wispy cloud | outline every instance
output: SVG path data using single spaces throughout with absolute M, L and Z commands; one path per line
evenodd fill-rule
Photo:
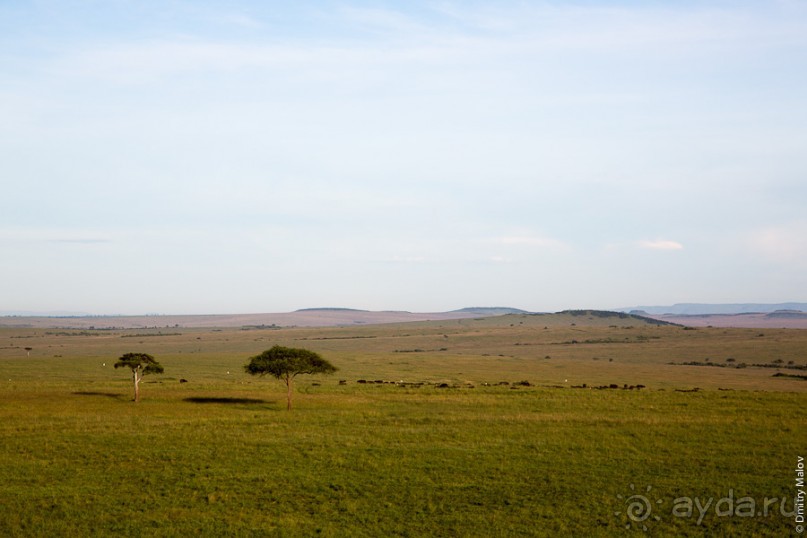
M 96 244 L 111 243 L 112 239 L 92 230 L 69 230 L 54 228 L 33 228 L 29 229 L 19 228 L 0 228 L 0 241 L 5 241 L 17 243 L 43 243 L 66 244 Z
M 477 65 L 487 60 L 498 66 L 515 59 L 562 53 L 594 53 L 632 51 L 639 46 L 677 54 L 732 44 L 736 46 L 776 46 L 786 39 L 804 44 L 804 24 L 797 19 L 786 25 L 779 21 L 761 20 L 741 11 L 710 8 L 683 10 L 668 8 L 650 9 L 557 7 L 452 9 L 445 7 L 416 14 L 391 9 L 350 7 L 323 12 L 322 16 L 337 33 L 322 40 L 308 42 L 293 38 L 268 42 L 225 41 L 218 37 L 196 34 L 168 34 L 150 41 L 88 42 L 68 50 L 61 58 L 62 75 L 71 73 L 122 82 L 141 82 L 178 73 L 199 72 L 229 72 L 287 68 L 291 71 L 325 71 L 329 65 L 396 70 L 410 63 L 423 64 Z M 217 21 L 249 28 L 259 28 L 264 25 L 258 18 L 239 12 L 216 12 Z M 342 39 L 339 32 L 351 32 L 352 39 Z
M 396 255 L 384 261 L 391 263 L 398 263 L 411 264 L 424 263 L 428 261 L 425 257 L 421 256 L 400 256 Z
M 339 13 L 345 18 L 347 22 L 357 24 L 366 29 L 378 32 L 392 32 L 405 34 L 420 33 L 425 32 L 428 27 L 420 21 L 409 16 L 399 11 L 390 9 L 347 7 L 343 7 L 339 9 Z
M 67 244 L 86 244 L 84 245 L 109 243 L 112 242 L 108 239 L 94 238 L 58 238 L 56 239 L 51 239 L 48 241 L 52 243 Z
M 223 22 L 232 24 L 240 27 L 254 29 L 263 28 L 265 25 L 258 19 L 242 13 L 230 13 L 230 14 L 221 16 L 219 19 Z
M 0 200 L 0 249 L 10 261 L 0 267 L 0 296 L 22 308 L 184 309 L 217 301 L 219 310 L 257 309 L 254 289 L 281 281 L 272 308 L 294 308 L 340 294 L 346 301 L 425 310 L 438 301 L 520 300 L 538 274 L 557 283 L 534 300 L 607 306 L 657 286 L 656 271 L 669 271 L 662 293 L 691 295 L 699 267 L 758 265 L 767 289 L 804 289 L 807 242 L 801 148 L 805 133 L 803 75 L 791 66 L 803 64 L 807 47 L 807 3 L 795 1 L 735 3 L 539 2 L 465 3 L 451 0 L 381 3 L 342 2 L 264 7 L 256 3 L 170 3 L 156 22 L 154 10 L 99 10 L 91 16 L 50 1 L 51 16 L 36 8 L 9 11 L 0 40 L 5 68 L 0 72 L 0 154 L 5 182 Z M 63 278 L 106 281 L 109 266 L 134 271 L 146 281 L 164 281 L 163 289 L 122 290 L 117 297 L 60 289 Z M 720 292 L 739 301 L 748 293 L 748 270 L 721 274 Z M 335 272 L 367 275 L 344 286 L 333 286 Z M 409 278 L 424 278 L 418 294 L 397 283 Z M 58 294 L 74 304 L 47 304 Z M 711 291 L 714 280 L 706 274 L 702 288 Z M 201 300 L 198 289 L 210 289 L 210 300 Z M 694 235 L 717 220 L 722 226 Z M 611 284 L 625 274 L 621 291 Z M 232 274 L 225 288 L 219 275 Z
M 499 264 L 506 264 L 513 263 L 513 260 L 510 258 L 499 256 L 493 256 L 488 260 L 491 262 Z
M 636 244 L 641 248 L 655 250 L 665 250 L 670 251 L 677 250 L 681 250 L 685 247 L 679 242 L 670 240 L 658 239 L 656 240 L 646 240 L 640 241 Z
M 553 238 L 537 235 L 510 235 L 496 238 L 494 241 L 499 244 L 504 245 L 526 246 L 530 247 L 547 248 L 557 248 L 567 246 L 561 241 Z
M 754 252 L 768 261 L 776 263 L 792 263 L 797 262 L 807 265 L 807 221 L 797 221 L 785 226 L 772 226 L 759 229 L 751 233 L 748 239 L 748 243 Z

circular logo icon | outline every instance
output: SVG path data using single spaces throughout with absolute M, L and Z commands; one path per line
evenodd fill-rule
M 628 521 L 625 526 L 626 530 L 632 528 L 634 524 L 644 531 L 650 530 L 646 523 L 649 520 L 661 521 L 661 517 L 653 514 L 653 504 L 645 494 L 649 494 L 652 488 L 648 485 L 643 494 L 637 494 L 634 484 L 630 484 L 631 494 L 626 497 L 620 494 L 616 496 L 622 503 L 625 509 L 614 512 L 615 516 L 620 517 L 626 515 Z M 656 499 L 655 504 L 662 504 L 664 500 Z

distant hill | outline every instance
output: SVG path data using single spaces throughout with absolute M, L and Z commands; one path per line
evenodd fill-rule
M 308 308 L 286 313 L 239 314 L 217 315 L 161 315 L 113 316 L 0 316 L 0 327 L 35 328 L 59 328 L 92 329 L 229 327 L 315 327 L 342 326 L 449 320 L 500 316 L 510 314 L 529 314 L 523 310 L 501 307 L 488 308 L 484 307 L 470 308 L 449 312 L 422 313 L 402 311 L 373 311 L 336 307 Z
M 37 328 L 110 329 L 149 328 L 242 327 L 312 327 L 345 326 L 361 324 L 376 324 L 460 319 L 477 317 L 477 314 L 466 312 L 418 313 L 386 311 L 378 312 L 339 308 L 314 308 L 285 313 L 241 314 L 217 315 L 154 315 L 132 316 L 92 316 L 82 317 L 12 316 L 0 317 L 0 327 Z
M 505 307 L 468 307 L 452 311 L 454 313 L 466 313 L 483 316 L 495 316 L 511 314 L 529 314 L 530 312 L 515 308 Z
M 62 311 L 0 311 L 0 316 L 6 317 L 10 316 L 23 317 L 83 317 L 90 316 L 90 314 L 84 312 Z
M 615 311 L 591 310 L 565 310 L 557 314 L 565 314 L 577 317 L 583 316 L 590 319 L 596 318 L 605 319 L 631 319 L 654 325 L 677 325 L 677 323 L 653 318 L 643 315 L 638 314 L 634 312 L 630 313 Z
M 807 311 L 807 303 L 788 302 L 775 304 L 755 303 L 719 304 L 684 303 L 680 303 L 669 306 L 639 306 L 614 309 L 615 311 L 652 315 L 699 316 L 704 315 L 730 315 L 752 313 L 770 313 L 783 310 L 794 311 Z
M 807 312 L 802 311 L 786 310 L 778 310 L 771 313 L 766 314 L 766 318 L 773 319 L 807 319 Z
M 301 309 L 294 312 L 280 313 L 213 315 L 76 316 L 0 316 L 0 327 L 98 329 L 226 327 L 256 328 L 349 326 L 412 322 L 459 320 L 470 319 L 481 323 L 480 318 L 488 319 L 490 323 L 498 323 L 512 316 L 531 319 L 542 324 L 563 323 L 594 325 L 620 323 L 631 320 L 638 322 L 658 324 L 672 323 L 689 326 L 774 327 L 807 328 L 807 303 L 786 303 L 778 305 L 690 305 L 701 309 L 688 309 L 686 304 L 672 307 L 637 307 L 612 311 L 590 310 L 568 310 L 552 314 L 531 312 L 509 307 L 469 307 L 447 312 L 422 313 L 399 311 L 372 311 L 334 307 Z M 755 307 L 758 313 L 654 314 L 679 307 L 686 312 L 713 311 L 719 307 L 742 310 Z M 763 306 L 767 311 L 760 314 Z
M 368 312 L 367 310 L 355 309 L 351 308 L 333 307 L 317 307 L 313 308 L 309 308 L 299 309 L 294 312 L 315 312 L 319 311 L 330 312 Z

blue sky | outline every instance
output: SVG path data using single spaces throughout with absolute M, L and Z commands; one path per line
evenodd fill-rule
M 317 306 L 423 311 L 501 305 L 540 311 L 686 302 L 775 302 L 807 299 L 807 3 L 801 1 L 741 2 L 340 2 L 58 1 L 0 2 L 0 311 L 81 311 L 95 314 L 277 312 Z

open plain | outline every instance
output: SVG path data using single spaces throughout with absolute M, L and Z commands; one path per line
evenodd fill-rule
M 547 315 L 516 315 L 356 326 L 275 328 L 255 326 L 194 328 L 99 329 L 0 328 L 0 534 L 7 536 L 188 536 L 611 536 L 631 530 L 658 536 L 750 535 L 779 536 L 794 532 L 794 470 L 807 445 L 807 330 L 791 329 L 696 328 L 662 324 L 622 314 L 578 311 Z M 287 413 L 280 381 L 249 377 L 242 369 L 248 358 L 276 344 L 316 350 L 340 369 L 334 376 L 299 376 L 295 385 L 295 409 Z M 129 376 L 111 366 L 121 354 L 132 351 L 151 353 L 165 366 L 165 374 L 145 378 L 140 404 L 133 404 Z

